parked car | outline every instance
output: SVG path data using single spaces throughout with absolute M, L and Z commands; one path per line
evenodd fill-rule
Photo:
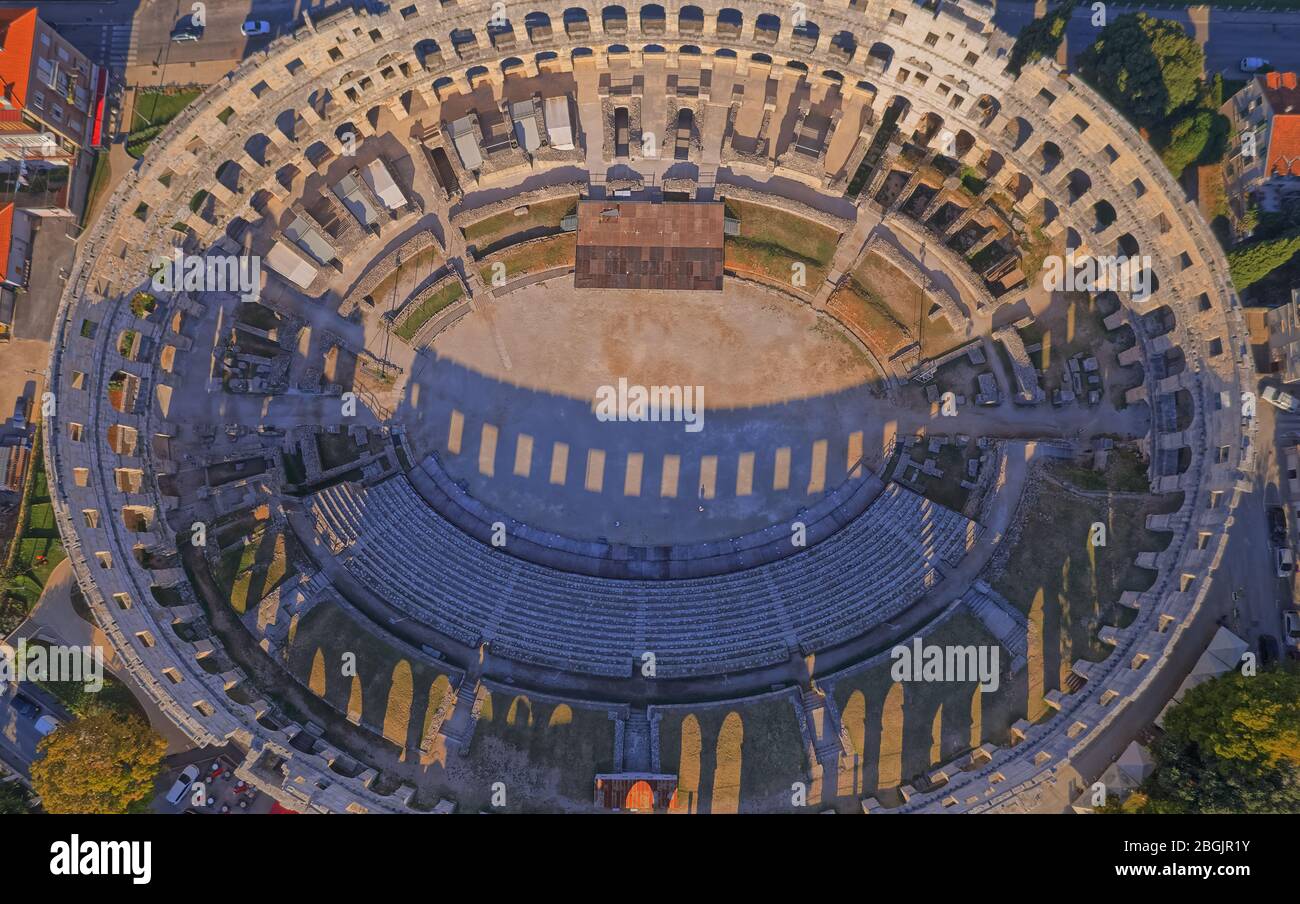
M 178 22 L 171 33 L 171 40 L 174 42 L 188 42 L 197 41 L 201 39 L 203 35 L 203 27 L 194 23 L 191 17 L 187 16 Z
M 172 805 L 179 804 L 184 797 L 188 794 L 194 783 L 199 778 L 200 772 L 198 765 L 192 764 L 184 768 L 167 794 L 165 799 Z
M 1287 523 L 1285 509 L 1281 506 L 1273 505 L 1268 507 L 1267 512 L 1270 534 L 1275 543 L 1285 543 L 1287 536 Z
M 12 699 L 11 704 L 18 713 L 28 719 L 34 721 L 42 714 L 42 708 L 36 703 L 28 697 L 20 693 L 16 693 Z
M 250 19 L 245 21 L 241 26 L 241 33 L 245 36 L 254 36 L 268 34 L 270 31 L 270 23 L 264 20 L 254 20 Z
M 1283 640 L 1288 654 L 1294 658 L 1300 658 L 1300 610 L 1290 609 L 1282 611 Z
M 1240 70 L 1244 73 L 1253 73 L 1258 71 L 1269 65 L 1269 61 L 1265 59 L 1257 57 L 1246 57 L 1241 60 L 1240 65 Z
M 1293 411 L 1300 407 L 1300 405 L 1294 397 L 1285 391 L 1280 391 L 1275 387 L 1269 386 L 1262 389 L 1261 398 L 1265 401 L 1284 411 Z
M 1278 577 L 1284 579 L 1289 578 L 1292 573 L 1294 564 L 1292 550 L 1288 547 L 1283 547 L 1276 550 L 1276 569 Z

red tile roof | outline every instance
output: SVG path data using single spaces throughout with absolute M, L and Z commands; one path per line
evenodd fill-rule
M 720 202 L 659 202 L 611 200 L 582 200 L 579 205 L 575 263 L 575 288 L 606 288 L 699 290 L 720 291 L 723 286 L 724 253 L 723 249 L 724 205 Z
M 1269 143 L 1266 173 L 1270 176 L 1285 175 L 1300 176 L 1300 114 L 1274 115 Z
M 0 96 L 6 100 L 9 109 L 20 109 L 26 105 L 28 84 L 37 18 L 37 10 L 33 8 L 21 9 L 0 9 Z

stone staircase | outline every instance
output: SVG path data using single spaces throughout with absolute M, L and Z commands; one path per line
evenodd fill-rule
M 485 687 L 474 678 L 468 675 L 463 680 L 456 692 L 455 704 L 450 716 L 443 722 L 440 732 L 447 740 L 449 746 L 454 747 L 462 756 L 468 753 L 478 718 L 488 693 Z
M 652 740 L 649 720 L 645 710 L 632 710 L 626 719 L 623 735 L 623 771 L 644 773 L 652 771 Z
M 977 580 L 962 598 L 969 611 L 977 617 L 1011 655 L 1011 674 L 1018 674 L 1027 664 L 1027 645 L 1028 623 L 1026 616 L 982 580 Z
M 803 709 L 808 733 L 817 761 L 830 774 L 835 774 L 840 756 L 846 754 L 849 748 L 843 735 L 838 714 L 829 703 L 826 693 L 815 687 L 800 692 L 800 704 Z

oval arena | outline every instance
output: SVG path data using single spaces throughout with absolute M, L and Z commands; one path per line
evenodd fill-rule
M 1070 762 L 1149 687 L 1199 608 L 1227 535 L 1246 467 L 1236 400 L 1254 377 L 1241 312 L 1216 241 L 1147 144 L 1087 86 L 1046 63 L 1008 72 L 1009 41 L 981 3 L 812 2 L 804 21 L 769 3 L 621 6 L 416 0 L 375 16 L 346 10 L 277 40 L 191 104 L 157 139 L 90 229 L 62 300 L 49 374 L 57 400 L 44 447 L 57 519 L 82 593 L 133 679 L 196 744 L 237 746 L 240 777 L 297 810 L 380 812 L 486 806 L 491 783 L 505 781 L 516 809 L 592 809 L 638 775 L 655 787 L 655 807 L 700 812 L 788 809 L 791 783 L 811 783 L 819 807 L 858 812 L 1027 810 L 1071 776 Z M 915 640 L 998 650 L 999 681 L 890 682 L 890 648 Z M 1038 274 L 1045 256 L 1069 253 L 1149 258 L 1150 292 L 1048 292 Z M 594 399 L 621 379 L 634 386 L 703 387 L 703 424 L 595 417 Z M 158 288 L 157 261 L 179 255 L 259 260 L 255 290 Z M 1078 472 L 1133 471 L 1122 492 L 1088 492 Z M 1093 523 L 1107 525 L 1106 545 L 1088 545 Z

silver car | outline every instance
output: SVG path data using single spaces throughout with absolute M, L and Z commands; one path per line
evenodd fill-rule
M 188 794 L 194 783 L 199 777 L 200 771 L 197 765 L 191 764 L 183 769 L 176 781 L 166 795 L 166 799 L 169 804 L 176 805 Z
M 1282 611 L 1282 629 L 1284 646 L 1287 654 L 1294 658 L 1300 656 L 1300 610 L 1290 609 Z

